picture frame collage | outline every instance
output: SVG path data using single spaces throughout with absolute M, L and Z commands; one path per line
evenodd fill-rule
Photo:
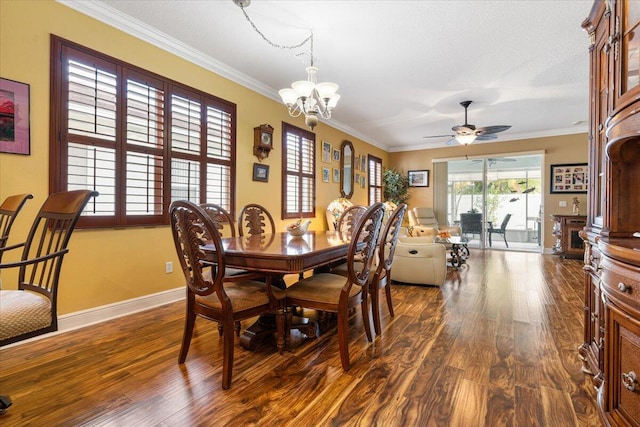
M 569 164 L 556 164 L 550 166 L 550 193 L 555 194 L 574 194 L 587 193 L 588 181 L 588 163 L 571 163 Z
M 336 183 L 340 183 L 340 170 L 339 166 L 341 157 L 341 153 L 339 149 L 334 147 L 330 142 L 322 140 L 321 144 L 322 150 L 321 161 L 328 164 L 337 163 L 338 167 L 328 166 L 322 166 L 322 182 L 327 183 L 331 182 Z M 354 165 L 356 171 L 366 172 L 367 164 L 367 154 L 354 157 Z M 362 188 L 366 188 L 366 174 L 355 173 L 354 180 L 354 184 L 358 185 Z

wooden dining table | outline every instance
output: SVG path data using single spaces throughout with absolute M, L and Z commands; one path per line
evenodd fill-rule
M 287 274 L 300 274 L 306 271 L 317 269 L 340 260 L 346 258 L 349 246 L 349 235 L 338 231 L 307 231 L 303 236 L 292 236 L 286 232 L 248 236 L 223 238 L 224 258 L 226 267 L 252 271 L 264 272 L 271 275 L 272 283 L 277 287 L 279 283 L 284 284 L 282 277 Z M 240 338 L 240 343 L 243 347 L 251 350 L 255 349 L 263 337 L 272 333 L 275 327 L 273 316 L 263 317 L 244 331 Z M 308 319 L 297 317 L 292 324 L 292 329 L 298 329 L 307 335 L 315 335 L 316 325 Z M 213 245 L 206 245 L 201 248 L 206 252 L 212 253 L 216 250 Z

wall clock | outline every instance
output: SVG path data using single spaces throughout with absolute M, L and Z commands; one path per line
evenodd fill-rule
M 259 126 L 254 128 L 254 155 L 261 161 L 269 156 L 270 151 L 273 149 L 273 127 L 267 124 L 263 124 Z

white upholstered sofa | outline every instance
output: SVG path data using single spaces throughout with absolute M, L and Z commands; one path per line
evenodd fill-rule
M 447 271 L 446 250 L 444 245 L 437 243 L 433 243 L 432 236 L 418 237 L 400 236 L 396 248 L 391 270 L 391 279 L 396 282 L 401 282 L 415 284 L 424 284 L 440 286 L 444 283 Z

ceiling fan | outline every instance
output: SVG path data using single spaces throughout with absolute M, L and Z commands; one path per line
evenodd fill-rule
M 464 108 L 465 112 L 465 123 L 462 125 L 458 125 L 451 127 L 455 134 L 451 135 L 440 135 L 426 136 L 422 138 L 431 138 L 450 137 L 454 138 L 446 142 L 448 146 L 455 142 L 465 145 L 469 144 L 476 140 L 481 141 L 497 139 L 496 133 L 502 132 L 507 130 L 512 126 L 506 125 L 499 125 L 476 128 L 476 126 L 468 123 L 467 116 L 467 110 L 472 101 L 464 101 L 460 103 Z

